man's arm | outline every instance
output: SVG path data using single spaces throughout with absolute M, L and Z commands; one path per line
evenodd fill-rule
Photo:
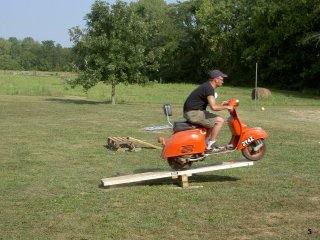
M 208 102 L 211 109 L 214 111 L 229 110 L 227 109 L 231 110 L 232 108 L 232 107 L 227 105 L 223 105 L 217 104 L 215 98 L 211 95 L 207 97 Z

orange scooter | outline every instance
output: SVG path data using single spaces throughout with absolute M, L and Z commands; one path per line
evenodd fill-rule
M 268 134 L 263 129 L 258 127 L 252 128 L 248 128 L 241 120 L 235 108 L 239 105 L 239 101 L 233 98 L 225 105 L 233 106 L 232 110 L 229 110 L 230 115 L 228 118 L 228 125 L 232 134 L 229 144 L 223 147 L 219 153 L 206 154 L 205 151 L 207 145 L 206 142 L 209 132 L 207 128 L 189 123 L 185 120 L 177 121 L 172 124 L 170 122 L 170 116 L 172 116 L 171 104 L 164 104 L 164 110 L 168 123 L 173 127 L 173 133 L 170 138 L 166 140 L 160 137 L 159 140 L 163 146 L 161 157 L 167 160 L 171 167 L 176 170 L 184 170 L 189 168 L 194 162 L 202 161 L 209 155 L 231 152 L 236 150 L 240 150 L 245 158 L 252 161 L 260 160 L 264 155 L 267 149 L 264 139 L 268 137 Z

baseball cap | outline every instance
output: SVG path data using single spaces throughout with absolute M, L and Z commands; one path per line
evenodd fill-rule
M 228 76 L 219 70 L 212 70 L 210 74 L 210 79 L 214 79 L 214 78 L 222 76 L 223 77 L 228 77 Z

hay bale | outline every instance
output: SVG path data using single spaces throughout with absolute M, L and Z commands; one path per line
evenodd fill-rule
M 269 89 L 263 88 L 257 88 L 257 92 L 256 94 L 256 89 L 253 89 L 251 95 L 253 101 L 255 99 L 255 95 L 256 95 L 256 99 L 260 99 L 270 97 L 271 95 L 271 91 Z

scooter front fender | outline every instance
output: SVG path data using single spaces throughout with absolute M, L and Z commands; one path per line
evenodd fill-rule
M 268 133 L 266 131 L 259 127 L 254 127 L 256 128 L 252 128 L 245 130 L 245 131 L 241 136 L 238 143 L 237 148 L 239 150 L 246 148 L 249 145 L 253 142 L 260 139 L 264 139 L 268 137 Z
M 202 128 L 197 128 L 197 129 L 182 131 L 172 134 L 170 138 L 166 140 L 164 144 L 163 149 L 161 156 L 162 158 L 166 159 L 169 157 L 174 157 L 194 154 L 201 153 L 205 150 L 206 146 L 206 140 L 205 142 L 207 132 L 206 129 Z

